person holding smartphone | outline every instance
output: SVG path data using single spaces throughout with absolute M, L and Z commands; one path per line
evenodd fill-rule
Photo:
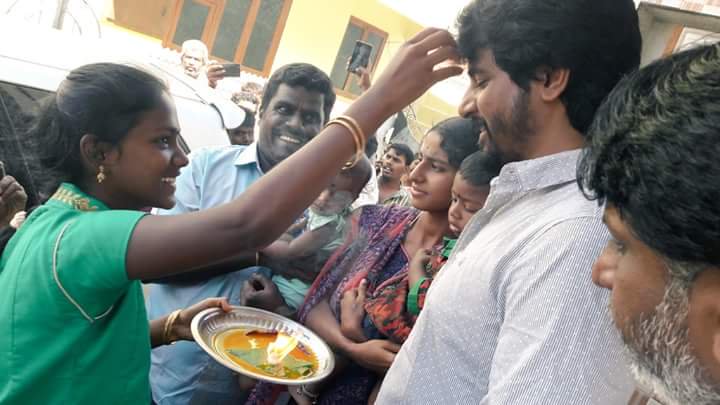
M 226 71 L 225 66 L 213 61 L 209 61 L 209 54 L 207 46 L 201 40 L 186 40 L 182 45 L 180 57 L 181 66 L 185 75 L 196 80 L 201 81 L 205 78 L 207 81 L 207 85 L 213 89 L 217 87 L 218 81 L 229 75 Z M 237 74 L 239 77 L 239 68 Z

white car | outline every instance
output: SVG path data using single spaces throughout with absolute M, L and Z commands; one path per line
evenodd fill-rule
M 71 70 L 88 63 L 107 62 L 128 63 L 148 68 L 167 82 L 176 105 L 181 131 L 183 148 L 188 152 L 199 147 L 229 145 L 226 128 L 234 128 L 240 125 L 244 119 L 244 112 L 225 96 L 209 88 L 203 88 L 185 77 L 179 67 L 165 65 L 147 56 L 131 55 L 118 51 L 118 47 L 100 40 L 84 38 L 64 32 L 38 26 L 29 26 L 7 18 L 0 18 L 0 75 L 0 138 L 6 140 L 22 135 L 34 113 L 38 101 L 55 91 L 60 83 Z
M 0 16 L 0 73 L 0 160 L 5 159 L 23 163 L 22 167 L 15 167 L 13 173 L 29 192 L 29 203 L 34 204 L 41 200 L 40 191 L 42 173 L 38 173 L 31 154 L 25 149 L 27 144 L 26 132 L 32 124 L 40 101 L 54 92 L 70 71 L 88 63 L 108 62 L 125 63 L 141 66 L 152 71 L 166 81 L 176 106 L 181 132 L 180 145 L 186 153 L 201 147 L 230 145 L 226 128 L 235 128 L 243 122 L 245 113 L 226 96 L 205 86 L 197 86 L 198 82 L 187 78 L 178 66 L 162 62 L 147 55 L 131 54 L 120 51 L 118 45 L 101 40 L 84 38 L 69 33 L 17 21 L 11 18 Z

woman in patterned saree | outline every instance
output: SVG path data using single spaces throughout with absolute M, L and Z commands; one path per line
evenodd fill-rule
M 312 392 L 314 387 L 291 388 L 297 400 L 308 399 L 319 394 L 317 402 L 323 404 L 366 404 L 377 381 L 389 367 L 399 346 L 385 338 L 369 320 L 364 321 L 363 332 L 369 340 L 361 342 L 346 337 L 340 326 L 341 312 L 340 303 L 344 294 L 357 288 L 363 281 L 370 296 L 377 286 L 396 275 L 407 271 L 410 259 L 422 249 L 437 249 L 445 236 L 451 235 L 448 225 L 448 211 L 451 201 L 451 185 L 463 158 L 477 150 L 478 131 L 473 122 L 462 118 L 451 118 L 436 125 L 425 136 L 420 149 L 420 162 L 410 175 L 413 208 L 390 206 L 366 206 L 354 213 L 352 230 L 345 246 L 339 248 L 327 263 L 313 285 L 298 314 L 299 320 L 312 329 L 330 345 L 338 356 L 349 358 L 350 364 L 336 376 L 323 385 L 324 389 L 319 393 Z M 275 394 L 279 388 L 260 383 L 249 403 L 272 403 Z

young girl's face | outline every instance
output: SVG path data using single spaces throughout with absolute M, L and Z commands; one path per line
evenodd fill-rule
M 451 231 L 458 237 L 473 215 L 483 207 L 488 196 L 490 189 L 489 185 L 485 186 L 475 186 L 464 179 L 459 172 L 454 179 L 452 187 L 452 198 L 450 207 L 448 213 L 449 226 Z
M 432 130 L 424 139 L 420 149 L 419 162 L 411 173 L 409 178 L 411 186 L 410 191 L 412 199 L 412 205 L 419 210 L 434 212 L 444 212 L 449 208 L 451 188 L 457 169 L 450 164 L 447 153 L 442 148 L 443 136 Z

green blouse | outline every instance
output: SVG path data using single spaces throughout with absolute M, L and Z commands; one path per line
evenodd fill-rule
M 0 370 L 0 403 L 17 404 L 150 404 L 150 390 L 148 378 L 150 363 L 150 342 L 148 322 L 140 282 L 127 279 L 125 263 L 128 244 L 134 228 L 145 213 L 133 211 L 111 210 L 73 185 L 64 183 L 47 203 L 35 210 L 9 242 L 0 259 Z

